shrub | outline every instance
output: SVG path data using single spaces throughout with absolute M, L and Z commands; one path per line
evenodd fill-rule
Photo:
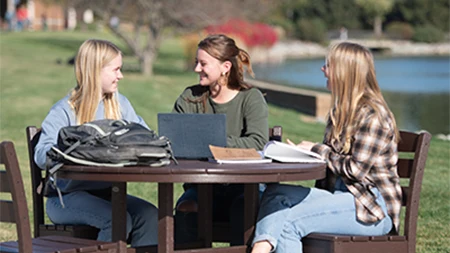
M 185 63 L 185 69 L 188 70 L 192 70 L 194 69 L 197 46 L 199 42 L 199 41 L 206 35 L 201 32 L 197 33 L 195 33 L 187 34 L 182 37 L 182 43 L 184 51 Z
M 408 23 L 395 21 L 388 24 L 385 29 L 386 33 L 387 33 L 391 36 L 395 36 L 395 38 L 397 38 L 405 40 L 411 40 L 414 34 L 414 28 Z
M 205 31 L 209 34 L 216 34 L 220 33 L 225 34 L 231 37 L 239 37 L 245 44 L 248 48 L 259 46 L 271 47 L 277 42 L 278 38 L 276 31 L 270 26 L 266 24 L 260 23 L 251 23 L 245 20 L 237 19 L 232 19 L 220 25 L 212 25 L 205 28 Z
M 277 27 L 281 27 L 284 31 L 284 35 L 285 34 L 289 37 L 290 37 L 294 36 L 295 32 L 295 26 L 293 22 L 288 19 L 284 17 L 283 17 L 273 16 L 275 17 L 271 17 L 268 22 L 273 26 Z
M 194 60 L 196 55 L 196 51 L 198 43 L 209 34 L 224 34 L 234 39 L 238 47 L 248 50 L 255 48 L 264 48 L 273 46 L 278 41 L 278 35 L 275 29 L 267 24 L 259 23 L 252 23 L 245 20 L 237 19 L 233 19 L 221 24 L 208 26 L 203 30 L 196 33 L 193 33 L 183 36 L 183 43 L 184 53 L 186 60 L 186 69 L 192 69 L 194 66 Z
M 415 32 L 413 37 L 412 40 L 416 42 L 434 43 L 437 42 L 443 41 L 444 37 L 444 33 L 442 31 L 430 24 L 426 24 L 428 25 L 419 26 L 415 28 Z
M 297 26 L 296 37 L 303 40 L 321 43 L 323 43 L 326 39 L 327 28 L 325 22 L 320 19 L 316 18 L 312 19 L 301 19 L 297 22 Z

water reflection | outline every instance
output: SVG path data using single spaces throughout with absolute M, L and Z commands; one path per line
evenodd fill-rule
M 424 129 L 433 134 L 450 134 L 450 61 L 448 57 L 388 57 L 376 56 L 375 61 L 378 81 L 388 104 L 395 115 L 399 128 L 405 130 L 416 131 Z M 291 60 L 278 65 L 258 64 L 254 66 L 257 79 L 264 80 L 275 83 L 317 90 L 324 90 L 325 84 L 325 79 L 320 69 L 324 59 L 315 59 Z
M 433 134 L 443 133 L 444 134 L 450 134 L 450 118 L 449 114 L 450 102 L 450 95 L 447 93 L 433 94 L 435 93 L 412 93 L 390 92 L 383 92 L 385 99 L 395 116 L 398 125 L 400 129 L 411 130 L 411 131 L 426 130 Z

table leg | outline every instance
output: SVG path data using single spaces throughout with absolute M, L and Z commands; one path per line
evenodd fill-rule
M 158 236 L 158 253 L 170 253 L 174 251 L 174 232 L 173 209 L 173 183 L 158 183 L 158 205 L 159 209 Z
M 212 248 L 212 228 L 213 224 L 212 219 L 212 214 L 213 204 L 212 206 L 213 199 L 212 195 L 213 189 L 213 184 L 198 184 L 198 226 L 198 237 L 204 241 L 204 247 L 208 248 Z
M 250 184 L 245 184 L 244 193 L 244 231 L 244 242 L 250 245 L 253 237 L 254 230 L 254 226 L 256 223 L 257 215 L 259 207 L 259 184 L 255 183 L 248 183 Z
M 112 209 L 112 241 L 120 241 L 118 240 L 126 241 L 126 210 L 127 202 L 126 198 L 127 192 L 127 182 L 117 182 L 112 184 L 111 203 L 113 208 Z

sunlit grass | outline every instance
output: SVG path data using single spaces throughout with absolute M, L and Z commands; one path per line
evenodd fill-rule
M 87 38 L 99 38 L 112 40 L 123 49 L 125 45 L 107 33 L 53 32 L 35 32 L 31 33 L 0 33 L 0 140 L 12 140 L 15 144 L 18 154 L 26 189 L 31 220 L 32 218 L 32 204 L 29 167 L 25 135 L 25 127 L 29 125 L 39 126 L 52 105 L 66 94 L 75 84 L 73 66 L 66 64 L 67 60 L 74 56 L 80 44 Z M 197 83 L 197 77 L 192 71 L 186 72 L 181 45 L 176 39 L 168 38 L 162 45 L 160 57 L 155 61 L 154 77 L 146 77 L 134 72 L 124 72 L 125 77 L 120 83 L 120 91 L 128 97 L 136 110 L 146 121 L 151 128 L 157 129 L 156 114 L 170 111 L 175 100 L 185 87 Z M 436 252 L 450 252 L 449 240 L 450 236 L 450 142 L 433 138 L 424 177 L 418 221 L 417 252 L 421 253 Z M 288 138 L 296 142 L 303 140 L 321 141 L 324 128 L 323 124 L 303 120 L 306 116 L 293 111 L 269 105 L 269 125 L 283 125 L 283 139 Z M 129 192 L 157 204 L 157 185 L 153 183 L 130 183 L 128 187 Z M 16 238 L 14 227 L 6 226 L 2 223 L 0 229 L 0 241 Z M 126 54 L 124 58 L 124 69 L 132 69 L 138 62 L 124 49 Z M 182 194 L 181 184 L 175 184 L 175 199 Z M 310 187 L 313 182 L 306 182 Z M 58 59 L 62 64 L 57 64 Z

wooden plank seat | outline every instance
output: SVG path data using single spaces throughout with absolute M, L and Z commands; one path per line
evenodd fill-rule
M 36 164 L 34 160 L 34 149 L 38 142 L 41 130 L 34 126 L 28 126 L 26 129 L 26 133 L 30 168 L 33 204 L 33 212 L 34 218 L 33 222 L 34 230 L 34 237 L 56 235 L 75 237 L 79 238 L 96 239 L 99 231 L 97 228 L 86 225 L 74 225 L 68 224 L 64 225 L 60 224 L 46 224 L 45 222 L 44 199 L 42 194 L 38 193 L 38 188 L 42 186 L 45 176 L 40 168 Z
M 424 131 L 418 134 L 405 131 L 400 131 L 401 140 L 398 146 L 399 154 L 398 171 L 402 184 L 402 206 L 405 210 L 403 222 L 403 232 L 398 235 L 372 236 L 353 236 L 332 234 L 314 233 L 302 239 L 303 245 L 303 252 L 308 253 L 342 253 L 358 253 L 362 252 L 367 253 L 415 253 L 418 212 L 421 187 L 431 136 L 428 132 Z
M 0 164 L 4 165 L 4 169 L 0 169 L 0 192 L 5 193 L 10 193 L 10 198 L 5 194 L 1 194 L 0 205 L 0 221 L 7 223 L 16 223 L 17 241 L 0 242 L 0 252 L 19 252 L 23 253 L 40 252 L 57 252 L 61 253 L 82 252 L 108 252 L 113 253 L 118 252 L 122 253 L 127 252 L 135 252 L 134 249 L 127 249 L 126 243 L 122 241 L 112 243 L 93 240 L 61 236 L 51 236 L 32 238 L 26 196 L 21 173 L 15 149 L 13 143 L 9 141 L 0 142 Z
M 52 252 L 65 253 L 81 253 L 79 252 L 88 253 L 98 252 L 117 253 L 123 253 L 127 252 L 127 246 L 125 242 L 121 241 L 114 243 L 108 243 L 71 237 L 59 236 L 47 236 L 43 237 L 35 238 L 32 241 L 32 251 L 28 252 L 42 253 Z M 0 252 L 23 252 L 18 249 L 18 241 L 12 241 L 8 242 L 0 243 Z

